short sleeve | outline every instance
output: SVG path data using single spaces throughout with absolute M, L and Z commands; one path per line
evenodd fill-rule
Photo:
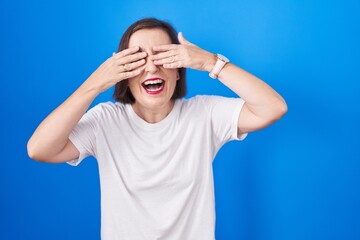
M 220 142 L 225 143 L 232 140 L 244 140 L 248 134 L 246 133 L 238 135 L 238 121 L 241 110 L 245 102 L 242 98 L 232 98 L 217 96 L 201 96 L 202 99 L 208 111 L 211 121 L 212 128 L 216 137 L 217 137 Z
M 74 128 L 69 136 L 69 140 L 73 143 L 80 153 L 78 158 L 73 160 L 68 161 L 67 163 L 73 166 L 77 166 L 84 159 L 89 156 L 95 156 L 95 150 L 96 134 L 98 122 L 98 107 L 95 107 L 86 112 Z

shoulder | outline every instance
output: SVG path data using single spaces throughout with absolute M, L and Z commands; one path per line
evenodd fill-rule
M 189 106 L 196 105 L 200 104 L 200 105 L 205 103 L 209 101 L 212 101 L 210 100 L 216 98 L 219 96 L 207 95 L 198 95 L 191 97 L 187 99 L 183 99 L 183 105 Z
M 225 111 L 237 111 L 238 109 L 242 110 L 241 109 L 244 103 L 244 100 L 238 97 L 227 97 L 215 95 L 197 95 L 187 100 L 189 106 L 193 106 L 192 107 L 193 110 L 199 113 L 215 114 L 217 115 L 221 114 Z
M 203 98 L 206 96 L 202 95 L 198 95 L 188 98 L 179 99 L 178 102 L 179 100 L 181 104 L 180 104 L 182 109 L 190 109 L 196 107 L 200 105 L 203 105 Z
M 198 114 L 198 115 L 203 113 L 208 114 L 209 110 L 214 103 L 218 101 L 219 97 L 220 99 L 222 97 L 211 95 L 198 95 L 185 99 L 181 99 L 181 106 L 182 112 L 190 112 Z
M 118 102 L 113 103 L 115 102 L 107 101 L 109 102 L 103 102 L 96 105 L 89 110 L 102 111 L 109 111 L 122 110 L 126 108 L 126 105 Z
M 116 103 L 109 101 L 107 102 L 100 103 L 96 105 L 88 110 L 87 114 L 94 115 L 101 118 L 107 116 L 107 117 L 116 116 L 120 115 L 126 111 L 126 105 L 116 102 Z
M 234 98 L 221 96 L 217 95 L 197 95 L 192 97 L 188 99 L 186 99 L 186 100 L 193 103 L 203 103 L 212 102 L 223 101 L 227 99 L 237 99 L 239 98 Z
M 215 105 L 222 102 L 237 101 L 243 101 L 239 98 L 234 98 L 226 97 L 215 95 L 197 95 L 188 99 L 184 99 L 184 105 L 187 106 L 199 106 L 207 108 L 210 108 Z

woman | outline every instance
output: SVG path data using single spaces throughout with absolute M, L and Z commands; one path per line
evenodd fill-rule
M 187 41 L 180 32 L 176 37 L 176 32 L 168 23 L 152 18 L 145 18 L 130 26 L 121 39 L 118 52 L 105 61 L 73 94 L 44 120 L 35 131 L 28 143 L 28 153 L 31 158 L 40 161 L 54 163 L 67 162 L 75 166 L 86 157 L 92 154 L 98 160 L 101 188 L 101 239 L 203 239 L 214 239 L 215 216 L 212 162 L 217 152 L 223 144 L 231 140 L 243 140 L 247 133 L 266 127 L 283 116 L 287 110 L 286 104 L 280 95 L 264 82 L 247 72 L 229 62 L 225 57 L 211 53 Z M 236 93 L 240 98 L 228 98 L 216 96 L 197 96 L 186 100 L 182 98 L 185 94 L 185 67 L 209 72 L 211 77 L 216 78 Z M 96 96 L 115 85 L 114 97 L 117 103 L 101 103 L 85 113 Z

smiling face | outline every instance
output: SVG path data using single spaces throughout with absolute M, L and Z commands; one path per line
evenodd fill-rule
M 129 87 L 131 92 L 135 99 L 134 108 L 156 109 L 167 108 L 173 104 L 171 100 L 176 86 L 176 83 L 179 79 L 179 74 L 178 69 L 167 69 L 161 66 L 155 65 L 150 58 L 154 53 L 152 49 L 154 46 L 166 44 L 171 44 L 170 38 L 164 30 L 160 29 L 141 29 L 132 34 L 129 41 L 129 47 L 139 46 L 141 50 L 147 52 L 147 56 L 145 65 L 141 67 L 145 70 L 141 74 L 133 78 L 129 79 Z

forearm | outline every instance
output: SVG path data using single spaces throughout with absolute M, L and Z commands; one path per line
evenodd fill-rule
M 224 67 L 220 73 L 218 78 L 222 83 L 228 87 L 233 91 L 245 101 L 248 108 L 252 113 L 260 118 L 280 118 L 286 111 L 287 106 L 285 102 L 281 96 L 272 88 L 266 83 L 255 76 L 235 65 L 228 63 Z
M 227 63 L 218 75 L 218 79 L 245 101 L 238 119 L 238 132 L 242 133 L 259 130 L 269 125 L 283 116 L 287 110 L 287 105 L 281 96 L 267 84 L 258 78 L 233 64 Z M 180 32 L 178 38 L 181 45 L 172 44 L 162 45 L 153 47 L 153 50 L 158 53 L 150 57 L 154 64 L 163 66 L 165 68 L 189 68 L 197 70 L 211 72 L 216 64 L 218 56 L 199 47 L 186 40 Z M 214 73 L 215 77 L 218 73 L 216 68 Z
M 138 53 L 140 47 L 136 46 L 124 50 L 118 53 L 114 54 L 101 64 L 81 86 L 64 102 L 57 108 L 41 123 L 33 134 L 28 143 L 28 153 L 31 158 L 36 159 L 54 159 L 62 150 L 67 149 L 68 138 L 71 132 L 94 100 L 101 92 L 105 91 L 122 80 L 134 77 L 140 74 L 143 70 L 142 66 L 145 62 L 146 53 L 142 52 Z M 60 161 L 69 156 L 60 156 Z M 129 65 L 130 69 L 125 69 L 123 65 Z M 56 162 L 59 162 L 58 157 Z
M 52 112 L 45 118 L 35 131 L 28 142 L 28 153 L 30 157 L 34 159 L 51 158 L 60 152 L 65 146 L 68 140 L 68 138 L 72 130 L 87 110 L 92 102 L 99 93 L 100 92 L 85 81 L 71 96 Z
M 218 79 L 243 99 L 245 100 L 247 110 L 265 123 L 261 124 L 264 126 L 281 117 L 287 110 L 286 104 L 282 97 L 268 85 L 260 79 L 231 63 L 227 63 L 220 72 Z M 217 58 L 215 54 L 202 49 L 185 39 L 180 32 L 178 37 L 181 45 L 163 45 L 154 47 L 153 50 L 159 53 L 151 57 L 156 65 L 161 65 L 166 68 L 178 68 L 182 67 L 195 69 L 197 70 L 211 72 L 216 64 Z

